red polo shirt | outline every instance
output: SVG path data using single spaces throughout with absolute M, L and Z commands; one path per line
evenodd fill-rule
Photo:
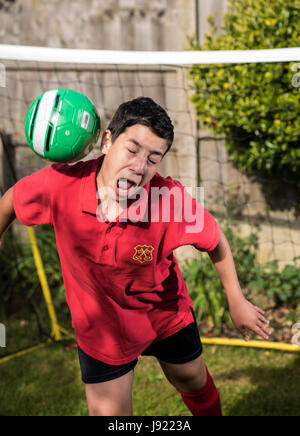
M 149 193 L 163 187 L 185 193 L 184 187 L 170 177 L 164 178 L 157 173 L 144 189 L 148 196 L 141 196 L 141 200 L 133 202 L 116 222 L 104 221 L 99 209 L 96 188 L 96 172 L 104 157 L 71 165 L 55 164 L 20 180 L 14 187 L 13 198 L 16 216 L 25 225 L 49 224 L 54 227 L 65 287 L 67 302 L 71 312 L 73 326 L 79 346 L 89 355 L 112 365 L 124 364 L 135 359 L 152 343 L 172 335 L 193 321 L 190 309 L 193 304 L 173 253 L 177 247 L 190 244 L 203 251 L 212 251 L 219 242 L 220 233 L 215 219 L 193 199 L 191 212 L 178 219 L 177 214 L 183 207 L 178 199 L 171 197 L 171 214 L 169 219 L 158 212 L 164 203 L 161 199 L 153 200 Z M 187 231 L 187 226 L 192 224 L 190 218 L 192 211 L 203 215 L 204 223 L 203 228 L 195 227 L 193 231 Z

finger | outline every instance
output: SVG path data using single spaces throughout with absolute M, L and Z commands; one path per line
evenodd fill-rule
M 255 333 L 264 339 L 267 340 L 269 339 L 269 336 L 270 332 L 264 327 L 256 326 L 253 330 Z
M 264 327 L 262 330 L 265 332 L 268 337 L 267 339 L 269 339 L 269 338 L 272 333 L 272 331 Z
M 270 323 L 270 321 L 266 319 L 263 315 L 258 314 L 258 319 L 265 324 L 269 325 Z
M 266 326 L 262 324 L 258 324 L 258 326 L 265 334 L 269 336 L 271 333 L 271 332 Z
M 260 314 L 264 315 L 265 313 L 265 311 L 257 306 L 254 306 L 254 307 Z
M 245 341 L 249 341 L 250 338 L 249 335 L 247 328 L 243 327 L 240 330 L 240 332 L 243 337 Z

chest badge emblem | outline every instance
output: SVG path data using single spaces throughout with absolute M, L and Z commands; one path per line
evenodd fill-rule
M 153 255 L 154 247 L 150 245 L 138 245 L 134 247 L 135 253 L 134 252 L 133 260 L 137 261 L 143 264 L 143 263 L 150 262 L 153 260 Z

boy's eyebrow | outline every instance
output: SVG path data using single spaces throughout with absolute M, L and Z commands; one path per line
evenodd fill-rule
M 139 142 L 132 138 L 133 139 L 129 139 L 130 143 L 131 141 L 132 143 L 140 148 L 143 148 L 141 144 Z M 161 156 L 163 156 L 163 153 L 159 151 L 153 151 L 149 154 L 155 154 Z

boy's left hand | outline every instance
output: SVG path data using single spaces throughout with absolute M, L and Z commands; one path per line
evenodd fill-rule
M 269 325 L 269 321 L 264 317 L 264 311 L 258 307 L 254 305 L 244 298 L 243 297 L 237 301 L 233 303 L 229 303 L 229 311 L 233 322 L 235 326 L 240 332 L 244 338 L 245 341 L 249 341 L 250 337 L 248 331 L 250 330 L 263 338 L 263 339 L 268 340 L 271 332 L 267 327 Z

